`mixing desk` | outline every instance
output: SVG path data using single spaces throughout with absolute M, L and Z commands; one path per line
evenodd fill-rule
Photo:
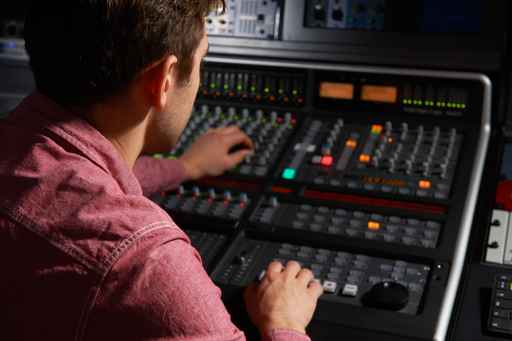
M 326 249 L 316 249 L 309 246 L 259 241 L 240 237 L 229 252 L 230 257 L 225 258 L 220 265 L 222 270 L 213 272 L 212 276 L 219 284 L 246 286 L 256 279 L 261 279 L 268 264 L 273 260 L 283 263 L 293 260 L 312 270 L 316 279 L 320 280 L 324 288 L 324 299 L 347 304 L 390 310 L 412 315 L 417 314 L 426 282 L 431 268 L 425 265 L 364 255 Z M 383 284 L 387 289 L 378 291 Z
M 175 149 L 158 157 L 178 157 L 199 136 L 212 128 L 236 125 L 250 136 L 255 146 L 254 153 L 222 177 L 202 179 L 154 198 L 189 234 L 201 253 L 212 278 L 223 291 L 223 299 L 239 327 L 247 331 L 250 325 L 240 304 L 243 287 L 263 277 L 266 266 L 274 259 L 283 263 L 294 260 L 311 269 L 325 289 L 311 326 L 315 329 L 327 322 L 335 332 L 312 340 L 337 341 L 346 331 L 367 330 L 389 336 L 386 340 L 443 340 L 448 328 L 446 316 L 451 314 L 463 264 L 476 192 L 470 190 L 478 177 L 485 134 L 481 128 L 484 102 L 488 95 L 484 77 L 446 73 L 368 68 L 350 68 L 293 63 L 252 65 L 255 60 L 238 62 L 218 57 L 202 69 L 202 84 L 193 114 Z
M 346 189 L 432 199 L 443 200 L 448 199 L 462 142 L 462 135 L 454 128 L 444 129 L 438 126 L 411 125 L 406 122 L 394 124 L 390 121 L 380 124 L 366 125 L 349 123 L 340 118 L 336 120 L 324 120 L 314 119 L 307 123 L 295 141 L 287 157 L 281 164 L 280 177 L 285 180 L 327 186 L 332 190 Z
M 294 130 L 297 122 L 295 116 L 289 112 L 265 111 L 260 109 L 256 110 L 245 108 L 227 107 L 202 105 L 199 109 L 194 111 L 191 119 L 184 131 L 175 149 L 166 155 L 158 155 L 158 157 L 176 157 L 182 154 L 197 137 L 205 133 L 210 129 L 232 125 L 237 125 L 252 139 L 254 146 L 254 154 L 246 158 L 243 163 L 230 172 L 235 174 L 247 176 L 263 177 L 269 174 L 270 167 L 277 161 L 277 157 L 281 154 L 290 136 Z

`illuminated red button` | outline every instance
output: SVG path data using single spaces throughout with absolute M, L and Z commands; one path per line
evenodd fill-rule
M 331 156 L 324 156 L 323 158 L 322 156 L 321 164 L 328 167 L 332 165 L 333 163 L 333 157 Z

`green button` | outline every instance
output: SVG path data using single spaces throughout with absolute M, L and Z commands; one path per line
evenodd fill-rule
M 284 170 L 282 176 L 285 179 L 290 180 L 294 179 L 296 174 L 296 170 L 291 168 L 288 168 Z

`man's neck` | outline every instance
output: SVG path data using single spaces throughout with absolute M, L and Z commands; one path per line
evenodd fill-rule
M 115 98 L 103 103 L 94 105 L 84 113 L 85 118 L 103 135 L 109 140 L 120 154 L 130 168 L 132 168 L 143 149 L 146 131 L 149 119 L 149 108 L 134 101 L 130 101 L 129 96 L 122 98 Z

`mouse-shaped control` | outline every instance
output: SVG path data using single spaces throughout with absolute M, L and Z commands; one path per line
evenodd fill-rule
M 403 309 L 407 304 L 409 300 L 409 291 L 405 286 L 399 283 L 390 281 L 384 281 L 376 284 L 366 293 L 362 296 L 362 302 L 364 306 L 395 311 Z

